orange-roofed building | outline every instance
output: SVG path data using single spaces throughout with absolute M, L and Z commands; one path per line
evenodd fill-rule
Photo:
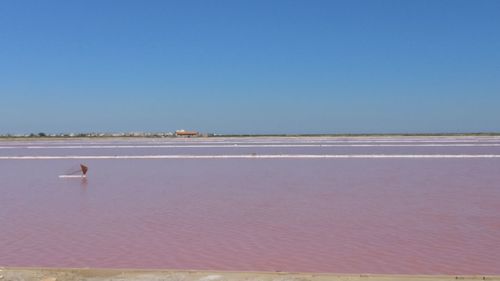
M 175 133 L 176 136 L 181 137 L 194 137 L 199 136 L 199 133 L 195 131 L 189 131 L 181 130 L 177 130 Z

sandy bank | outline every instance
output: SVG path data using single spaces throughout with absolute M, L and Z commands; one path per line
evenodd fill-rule
M 480 275 L 474 276 L 434 275 L 373 275 L 369 274 L 359 275 L 349 274 L 305 273 L 269 272 L 245 272 L 184 270 L 145 270 L 123 269 L 75 269 L 67 268 L 63 269 L 55 268 L 4 268 L 0 267 L 0 281 L 12 281 L 16 280 L 37 281 L 59 281 L 63 280 L 76 281 L 87 280 L 98 281 L 111 280 L 120 281 L 135 280 L 144 281 L 149 280 L 160 281 L 227 281 L 231 280 L 240 281 L 324 281 L 328 280 L 373 281 L 427 281 L 450 280 L 500 280 L 500 276 L 484 276 Z

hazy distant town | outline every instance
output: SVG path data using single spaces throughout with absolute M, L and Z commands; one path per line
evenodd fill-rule
M 73 133 L 47 133 L 41 132 L 37 133 L 15 134 L 0 134 L 0 139 L 14 139 L 37 138 L 118 138 L 122 137 L 141 138 L 186 138 L 209 137 L 257 137 L 262 136 L 275 137 L 284 136 L 282 137 L 319 136 L 344 137 L 353 137 L 370 136 L 374 137 L 379 136 L 500 136 L 500 132 L 473 132 L 441 133 L 356 133 L 340 133 L 318 134 L 234 134 L 204 133 L 203 132 L 183 130 L 177 130 L 173 132 L 107 132 Z
M 212 133 L 201 133 L 196 131 L 178 130 L 174 131 L 176 132 L 129 132 L 107 133 L 101 132 L 79 133 L 47 133 L 41 132 L 37 133 L 17 134 L 0 134 L 0 137 L 5 138 L 69 138 L 76 137 L 74 138 L 83 137 L 154 137 L 158 138 L 173 137 L 201 137 L 216 136 Z

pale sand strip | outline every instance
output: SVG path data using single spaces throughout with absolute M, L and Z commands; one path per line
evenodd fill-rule
M 319 273 L 299 273 L 277 272 L 246 272 L 224 271 L 184 270 L 145 270 L 123 269 L 95 269 L 55 268 L 0 268 L 0 280 L 5 281 L 15 280 L 36 281 L 61 281 L 65 280 L 72 281 L 82 280 L 103 281 L 114 280 L 127 281 L 132 280 L 145 281 L 149 280 L 178 281 L 241 281 L 245 280 L 250 281 L 337 281 L 343 280 L 360 281 L 420 281 L 471 280 L 500 280 L 500 276 L 470 275 L 387 275 L 365 274 L 341 274 Z
M 500 155 L 494 154 L 480 154 L 476 155 L 472 154 L 456 154 L 458 155 L 449 154 L 445 155 L 441 154 L 425 154 L 420 155 L 416 154 L 412 155 L 400 154 L 396 155 L 386 154 L 374 154 L 322 155 L 289 154 L 283 155 L 251 155 L 245 154 L 243 155 L 93 155 L 95 156 L 87 155 L 53 156 L 0 156 L 0 160 L 53 160 L 76 159 L 97 159 L 95 160 L 104 159 L 466 159 L 489 158 L 500 158 Z

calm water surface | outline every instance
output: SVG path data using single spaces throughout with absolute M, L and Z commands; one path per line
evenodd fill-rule
M 352 273 L 464 274 L 500 274 L 500 158 L 456 159 L 158 159 L 83 160 L 91 168 L 87 180 L 57 178 L 79 163 L 76 159 L 42 160 L 0 160 L 0 266 L 120 267 L 235 270 L 297 271 Z M 0 142 L 0 156 L 73 155 L 172 155 L 284 154 L 500 154 L 500 139 L 399 139 L 395 142 L 389 139 L 344 140 L 340 142 L 324 139 L 293 139 L 237 140 L 241 144 L 258 144 L 262 147 L 167 147 L 173 145 L 203 145 L 202 140 L 159 141 L 141 140 L 122 142 Z M 348 144 L 358 143 L 379 144 L 450 144 L 450 146 L 294 147 L 270 147 L 265 144 L 311 144 Z M 234 144 L 235 140 L 228 139 L 214 144 Z M 158 144 L 168 146 L 155 148 L 139 147 Z M 472 146 L 452 146 L 458 143 Z

